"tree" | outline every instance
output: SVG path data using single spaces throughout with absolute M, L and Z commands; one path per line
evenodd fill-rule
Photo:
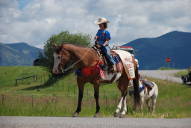
M 56 45 L 60 45 L 64 43 L 70 43 L 78 45 L 87 46 L 88 46 L 89 43 L 90 45 L 90 39 L 91 41 L 90 35 L 80 33 L 74 34 L 67 32 L 69 31 L 65 31 L 63 32 L 62 32 L 56 35 L 51 36 L 46 42 L 44 48 L 44 52 L 47 62 L 49 68 L 52 68 L 53 64 L 53 47 L 51 46 Z

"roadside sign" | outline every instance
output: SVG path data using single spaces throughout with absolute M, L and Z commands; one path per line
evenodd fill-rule
M 164 60 L 168 63 L 171 62 L 171 58 L 168 57 Z

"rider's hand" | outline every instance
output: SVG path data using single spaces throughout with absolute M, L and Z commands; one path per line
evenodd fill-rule
M 109 42 L 107 40 L 103 45 L 103 46 L 107 46 Z
M 97 41 L 95 41 L 95 45 L 98 49 L 99 48 L 101 47 Z
M 98 36 L 96 36 L 95 35 L 94 40 L 97 40 L 98 38 Z
M 100 48 L 101 46 L 102 45 L 96 44 L 96 47 Z

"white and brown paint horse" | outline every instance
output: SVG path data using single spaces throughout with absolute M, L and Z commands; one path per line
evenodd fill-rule
M 80 69 L 82 70 L 88 68 L 94 70 L 88 75 L 81 75 L 77 76 L 77 83 L 79 92 L 78 97 L 78 103 L 77 108 L 73 115 L 74 116 L 78 116 L 81 110 L 81 106 L 83 95 L 84 87 L 85 83 L 89 83 L 93 84 L 94 90 L 94 96 L 96 103 L 96 110 L 95 115 L 96 117 L 99 112 L 100 108 L 99 101 L 99 88 L 100 84 L 104 82 L 108 82 L 101 79 L 99 70 L 96 68 L 102 60 L 100 58 L 97 53 L 94 49 L 85 47 L 78 46 L 71 44 L 67 44 L 65 43 L 60 46 L 55 47 L 54 58 L 54 65 L 52 73 L 57 74 L 61 73 L 62 68 L 67 64 L 67 63 L 72 61 L 73 65 L 76 69 Z M 127 111 L 126 104 L 126 99 L 129 82 L 129 79 L 127 75 L 124 70 L 124 69 L 123 65 L 121 69 L 122 70 L 118 70 L 118 74 L 120 72 L 121 74 L 117 81 L 118 83 L 118 87 L 121 92 L 121 98 L 119 104 L 115 113 L 115 116 L 123 116 L 125 115 Z M 133 79 L 134 89 L 135 90 L 134 97 L 134 106 L 135 110 L 139 105 L 140 101 L 139 93 L 138 92 L 139 78 L 137 65 L 135 63 L 135 79 Z M 120 64 L 122 65 L 122 63 L 118 63 Z
M 158 87 L 156 83 L 154 82 L 148 81 L 152 84 L 152 88 L 150 88 L 146 87 L 146 86 L 142 80 L 139 81 L 140 95 L 140 102 L 141 100 L 140 105 L 142 111 L 145 101 L 147 105 L 149 111 L 153 113 L 155 110 L 156 102 L 158 95 Z

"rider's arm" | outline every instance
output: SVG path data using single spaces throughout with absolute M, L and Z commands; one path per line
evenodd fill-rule
M 106 34 L 105 37 L 106 35 L 106 40 L 103 45 L 104 46 L 110 45 L 109 44 L 109 40 L 111 39 L 110 34 L 107 30 L 105 34 Z
M 97 31 L 95 38 L 94 36 L 95 42 L 95 44 L 98 40 L 99 36 L 99 29 L 98 32 Z

